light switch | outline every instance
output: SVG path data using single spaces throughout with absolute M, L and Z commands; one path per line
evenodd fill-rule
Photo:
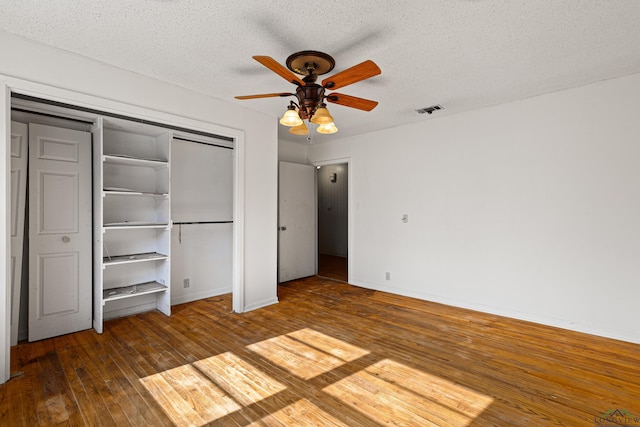
M 404 223 L 408 223 L 408 214 L 404 214 L 402 217 L 402 222 Z

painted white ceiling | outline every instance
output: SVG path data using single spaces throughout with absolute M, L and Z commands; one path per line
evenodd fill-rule
M 253 60 L 252 55 L 267 55 L 284 64 L 289 54 L 303 50 L 318 50 L 333 55 L 337 64 L 331 75 L 370 58 L 381 67 L 383 74 L 338 90 L 342 93 L 375 100 L 381 103 L 371 113 L 336 105 L 328 105 L 341 132 L 335 135 L 315 137 L 317 142 L 425 120 L 634 73 L 640 72 L 640 0 L 367 0 L 300 2 L 273 0 L 112 0 L 104 1 L 68 0 L 0 0 L 0 29 L 65 50 L 273 115 L 280 116 L 289 102 L 284 97 L 238 101 L 233 96 L 292 91 L 294 86 Z M 430 116 L 416 114 L 415 109 L 440 103 L 445 109 Z M 288 128 L 280 127 L 280 138 L 305 142 L 305 137 L 288 135 Z

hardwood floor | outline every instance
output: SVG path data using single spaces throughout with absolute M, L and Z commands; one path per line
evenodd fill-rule
M 347 259 L 348 258 L 322 254 L 318 254 L 318 276 L 325 278 L 328 278 L 346 282 L 348 281 L 348 266 Z
M 0 387 L 0 426 L 74 425 L 111 426 L 229 425 L 234 426 L 331 425 L 354 426 L 403 425 L 420 426 L 605 426 L 605 411 L 620 410 L 608 416 L 615 422 L 619 413 L 640 417 L 640 346 L 365 289 L 315 277 L 287 283 L 279 287 L 279 304 L 240 315 L 230 313 L 230 295 L 174 306 L 171 318 L 155 312 L 105 322 L 105 334 L 88 331 L 33 343 L 22 343 L 12 349 L 12 370 L 25 373 Z M 632 419 L 627 425 L 640 425 Z

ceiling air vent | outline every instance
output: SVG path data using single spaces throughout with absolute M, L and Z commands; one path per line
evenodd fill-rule
M 432 114 L 434 111 L 441 110 L 445 108 L 440 105 L 434 105 L 432 106 L 418 109 L 414 110 L 419 114 Z

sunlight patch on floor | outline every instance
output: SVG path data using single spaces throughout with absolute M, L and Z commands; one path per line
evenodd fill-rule
M 249 405 L 286 389 L 286 387 L 250 364 L 231 353 L 223 353 L 191 364 L 182 366 L 143 378 L 141 382 L 176 426 L 200 426 L 212 422 L 241 409 L 244 405 Z
M 317 349 L 323 351 L 344 361 L 353 361 L 370 353 L 370 351 L 363 349 L 336 338 L 327 335 L 309 328 L 305 328 L 286 335 Z
M 243 405 L 249 405 L 271 396 L 286 389 L 285 386 L 253 366 L 234 354 L 229 352 L 214 356 L 194 363 L 192 364 L 211 380 L 215 382 L 237 401 Z
M 287 425 L 306 426 L 345 426 L 343 412 L 355 414 L 377 424 L 436 426 L 450 425 L 461 426 L 469 425 L 493 402 L 492 398 L 446 379 L 389 359 L 362 359 L 369 351 L 309 328 L 305 328 L 246 346 L 263 359 L 252 363 L 266 364 L 263 371 L 236 354 L 227 352 L 146 377 L 140 381 L 176 426 L 200 426 L 211 423 L 233 423 L 253 413 L 252 426 Z M 338 402 L 339 413 L 329 413 L 319 406 L 329 395 Z M 293 374 L 280 382 L 268 375 L 276 366 Z M 288 386 L 293 390 L 306 390 L 303 396 L 293 393 Z M 314 378 L 327 373 L 317 384 Z M 341 366 L 341 373 L 330 372 Z
M 251 424 L 249 424 L 249 427 L 280 425 L 302 427 L 334 426 L 339 427 L 349 427 L 337 418 L 324 411 L 306 399 L 302 399 Z
M 279 336 L 247 346 L 247 348 L 259 354 L 270 361 L 300 378 L 309 379 L 330 371 L 348 362 L 368 354 L 369 352 L 340 340 L 310 329 L 306 328 L 288 334 Z
M 492 403 L 493 399 L 490 397 L 444 379 L 391 360 L 386 359 L 324 388 L 324 391 L 382 424 L 391 423 L 395 425 L 455 425 L 459 426 L 468 425 Z
M 176 426 L 200 426 L 213 421 L 240 409 L 241 405 L 236 402 L 225 392 L 193 366 L 188 364 L 143 378 L 141 382 L 162 408 Z

